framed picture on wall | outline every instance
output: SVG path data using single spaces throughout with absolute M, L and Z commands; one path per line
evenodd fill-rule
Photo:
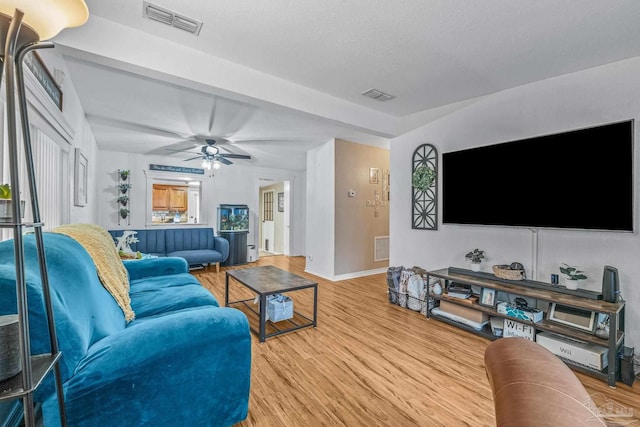
M 74 179 L 74 205 L 79 206 L 86 206 L 88 199 L 87 191 L 88 187 L 88 162 L 86 157 L 82 154 L 80 149 L 76 147 L 75 152 Z
M 379 169 L 377 168 L 370 168 L 369 171 L 369 183 L 372 184 L 378 184 L 379 182 Z
M 278 205 L 278 212 L 284 212 L 284 192 L 280 192 L 279 194 L 278 192 L 278 201 L 277 199 Z

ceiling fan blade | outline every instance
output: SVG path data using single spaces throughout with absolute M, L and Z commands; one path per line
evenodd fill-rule
M 222 157 L 240 159 L 251 159 L 251 156 L 249 155 L 240 154 L 226 153 L 220 153 L 219 155 Z
M 178 150 L 167 148 L 163 149 L 166 151 L 177 152 L 187 153 L 194 154 L 201 154 L 197 152 L 190 151 L 188 151 L 192 149 L 190 148 L 188 149 Z
M 234 163 L 225 158 L 221 156 L 218 156 L 218 160 L 223 164 L 228 165 L 230 165 Z
M 92 123 L 102 124 L 120 129 L 143 133 L 165 138 L 176 139 L 184 139 L 189 136 L 181 133 L 170 130 L 142 124 L 137 122 L 124 120 L 96 115 L 91 114 L 87 114 L 87 119 Z
M 183 160 L 185 161 L 189 161 L 197 159 L 202 159 L 202 156 L 201 155 L 187 159 Z

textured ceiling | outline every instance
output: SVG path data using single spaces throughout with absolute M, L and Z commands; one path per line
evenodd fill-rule
M 88 0 L 91 13 L 163 38 L 179 42 L 208 53 L 320 91 L 394 115 L 401 116 L 539 80 L 631 57 L 640 55 L 640 6 L 636 0 L 482 0 L 380 0 L 307 0 L 285 1 L 243 0 L 156 0 L 158 5 L 205 22 L 199 37 L 142 18 L 142 0 Z M 372 86 L 397 96 L 394 101 L 382 103 L 364 98 L 358 94 Z
M 142 0 L 87 0 L 92 18 L 84 28 L 66 31 L 58 38 L 74 83 L 100 148 L 143 153 L 165 153 L 167 148 L 193 147 L 205 136 L 225 137 L 237 144 L 237 150 L 254 155 L 253 165 L 303 169 L 306 149 L 335 138 L 379 145 L 418 124 L 423 111 L 533 82 L 640 55 L 640 6 L 637 0 L 402 0 L 321 0 L 274 1 L 254 0 L 157 0 L 157 5 L 205 22 L 198 37 L 144 18 Z M 361 92 L 374 87 L 398 97 L 383 103 L 360 96 Z M 166 70 L 146 69 L 141 57 L 151 61 L 166 57 Z M 98 49 L 83 56 L 81 46 Z M 197 82 L 189 80 L 189 73 L 202 79 Z

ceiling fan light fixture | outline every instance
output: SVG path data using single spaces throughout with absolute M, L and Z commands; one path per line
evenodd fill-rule
M 201 167 L 206 170 L 211 170 L 212 166 L 211 162 L 210 160 L 205 158 L 205 160 L 204 158 L 201 164 Z M 214 167 L 215 169 L 215 164 Z
M 221 165 L 220 161 L 216 159 L 214 159 L 213 164 L 213 169 L 220 169 Z

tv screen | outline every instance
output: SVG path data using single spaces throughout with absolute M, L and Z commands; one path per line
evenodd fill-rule
M 596 127 L 445 153 L 442 160 L 443 204 L 443 223 L 456 224 L 623 231 L 633 231 L 633 120 Z

